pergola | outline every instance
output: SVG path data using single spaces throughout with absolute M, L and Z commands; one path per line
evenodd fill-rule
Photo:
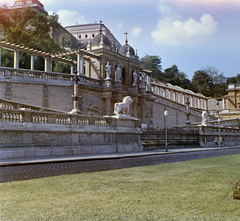
M 1 43 L 0 41 L 0 67 L 1 65 L 1 48 L 14 51 L 14 68 L 19 68 L 19 53 L 20 51 L 25 52 L 31 55 L 31 62 L 30 69 L 34 71 L 34 57 L 37 56 L 43 57 L 45 61 L 45 71 L 50 72 L 52 72 L 52 60 L 54 60 L 71 65 L 71 72 L 73 75 L 74 69 L 74 67 L 77 66 L 78 75 L 84 75 L 84 59 L 86 60 L 90 60 L 90 56 L 99 60 L 102 57 L 92 52 L 87 52 L 86 50 L 82 49 L 78 49 L 66 52 L 64 52 L 56 54 L 52 54 L 40 51 L 30 48 L 19 45 L 9 43 L 9 42 L 2 41 Z M 74 58 L 76 58 L 76 60 L 66 58 L 66 56 L 70 56 Z

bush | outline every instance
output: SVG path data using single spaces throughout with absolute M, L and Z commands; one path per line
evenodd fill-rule
M 233 199 L 240 199 L 240 181 L 235 181 L 233 184 L 232 183 L 230 180 L 229 183 L 232 184 L 232 191 L 231 190 L 231 195 Z

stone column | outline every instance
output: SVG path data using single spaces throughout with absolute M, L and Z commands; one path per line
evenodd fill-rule
M 0 68 L 1 66 L 1 45 L 0 47 Z
M 176 101 L 176 91 L 173 91 L 173 101 L 177 102 Z
M 163 97 L 167 98 L 166 97 L 166 88 L 163 88 Z
M 111 90 L 106 90 L 104 93 L 103 91 L 102 98 L 106 99 L 105 100 L 105 109 L 106 115 L 110 116 L 111 114 L 112 116 L 112 107 L 111 103 L 112 97 L 112 90 L 110 89 Z
M 78 93 L 78 84 L 79 80 L 80 80 L 78 75 L 76 73 L 73 79 L 74 85 L 74 92 L 72 96 L 73 98 L 73 108 L 71 112 L 69 113 L 76 113 L 80 114 L 82 112 L 79 110 L 78 103 L 78 98 L 79 100 Z
M 141 124 L 146 124 L 145 113 L 145 98 L 139 98 L 139 102 L 141 105 L 141 117 L 140 115 L 141 119 Z
M 49 57 L 44 57 L 45 63 L 45 71 L 48 72 L 52 72 L 52 59 Z
M 225 109 L 225 100 L 226 99 L 222 98 L 222 109 Z
M 34 70 L 34 61 L 35 55 L 33 54 L 31 54 L 31 64 L 30 69 L 33 70 Z
M 82 70 L 81 66 L 82 62 L 81 61 L 81 53 L 78 53 L 77 56 L 77 74 L 80 75 L 81 75 L 82 71 L 81 73 Z
M 14 51 L 14 68 L 19 68 L 19 54 L 20 50 L 16 49 Z
M 106 98 L 106 113 L 107 115 L 111 115 L 111 99 L 110 98 Z
M 138 117 L 137 114 L 138 101 L 138 97 L 132 97 L 133 101 L 133 117 L 136 118 Z
M 151 80 L 151 78 L 148 74 L 147 77 L 147 89 L 148 91 L 152 91 Z
M 81 75 L 85 75 L 84 70 L 84 54 L 82 54 L 81 59 Z
M 71 68 L 71 74 L 74 74 L 74 65 L 72 63 Z

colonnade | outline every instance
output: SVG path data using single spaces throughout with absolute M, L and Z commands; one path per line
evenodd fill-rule
M 47 53 L 22 47 L 18 48 L 10 47 L 4 47 L 0 45 L 0 66 L 2 65 L 1 62 L 1 56 L 2 48 L 5 48 L 14 52 L 14 68 L 18 69 L 19 67 L 19 55 L 21 50 L 30 54 L 31 58 L 30 66 L 30 70 L 34 70 L 34 65 L 35 57 L 36 55 L 41 56 L 44 58 L 44 71 L 48 72 L 52 72 L 52 64 L 53 58 Z M 77 55 L 77 62 L 76 66 L 77 66 L 78 75 L 85 75 L 84 70 L 84 53 L 80 52 Z M 74 64 L 70 64 L 71 66 L 71 74 L 75 73 L 74 72 L 75 66 Z M 58 60 L 57 58 L 54 60 Z

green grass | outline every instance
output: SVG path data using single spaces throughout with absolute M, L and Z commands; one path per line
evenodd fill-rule
M 188 220 L 231 221 L 240 220 L 240 200 L 234 200 L 230 198 L 231 185 L 227 182 L 232 181 L 240 178 L 240 155 L 232 155 L 221 157 L 204 159 L 185 162 L 164 164 L 160 165 L 91 173 L 72 175 L 68 175 L 24 181 L 11 182 L 0 184 L 1 196 L 1 220 L 94 220 Z

